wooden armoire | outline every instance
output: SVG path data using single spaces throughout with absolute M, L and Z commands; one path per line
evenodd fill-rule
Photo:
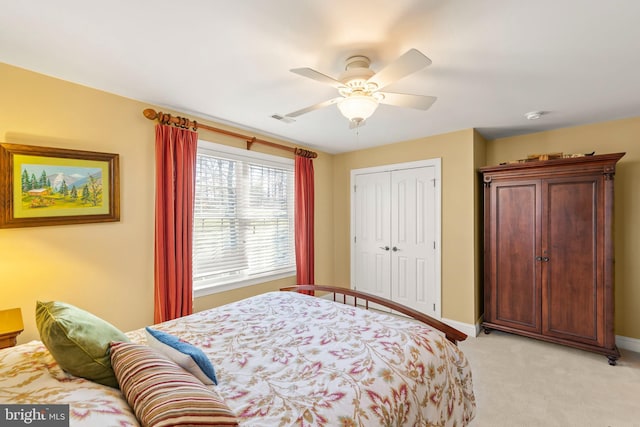
M 608 154 L 527 162 L 480 168 L 484 185 L 484 294 L 485 298 L 483 327 L 486 333 L 493 329 L 517 334 L 604 354 L 614 366 L 620 354 L 615 344 L 614 325 L 614 255 L 613 234 L 614 178 L 616 162 L 626 153 Z

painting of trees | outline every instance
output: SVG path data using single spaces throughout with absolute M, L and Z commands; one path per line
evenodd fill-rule
M 41 171 L 37 165 L 30 168 L 24 167 L 21 173 L 21 183 L 23 206 L 31 209 L 58 208 L 96 207 L 101 205 L 103 200 L 102 177 L 100 171 L 79 168 L 42 166 Z
M 0 180 L 4 183 L 0 197 L 4 201 L 8 201 L 0 216 L 0 228 L 26 227 L 115 221 L 119 220 L 119 167 L 117 154 L 49 147 L 42 147 L 0 142 L 0 157 L 3 161 Z

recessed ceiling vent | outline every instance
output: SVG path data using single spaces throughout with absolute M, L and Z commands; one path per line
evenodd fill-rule
M 271 116 L 271 117 L 277 120 L 281 121 L 285 123 L 291 123 L 295 122 L 295 120 L 289 117 L 284 116 L 277 114 L 275 114 Z
M 541 117 L 547 113 L 548 112 L 542 111 L 532 111 L 525 114 L 525 118 L 529 120 L 536 120 L 541 118 Z

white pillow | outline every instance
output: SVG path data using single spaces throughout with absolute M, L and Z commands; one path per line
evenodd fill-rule
M 168 357 L 184 369 L 188 371 L 201 381 L 204 385 L 218 384 L 215 370 L 209 359 L 202 350 L 168 333 L 146 327 L 145 329 L 149 346 L 155 348 Z

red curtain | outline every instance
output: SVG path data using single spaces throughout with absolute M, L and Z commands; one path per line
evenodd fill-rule
M 195 174 L 198 134 L 190 130 L 160 124 L 156 126 L 156 207 L 155 230 L 155 295 L 154 322 L 159 323 L 193 313 L 192 280 L 192 232 L 195 190 Z
M 312 159 L 300 156 L 296 156 L 295 161 L 295 250 L 296 253 L 297 284 L 314 284 L 314 172 Z

